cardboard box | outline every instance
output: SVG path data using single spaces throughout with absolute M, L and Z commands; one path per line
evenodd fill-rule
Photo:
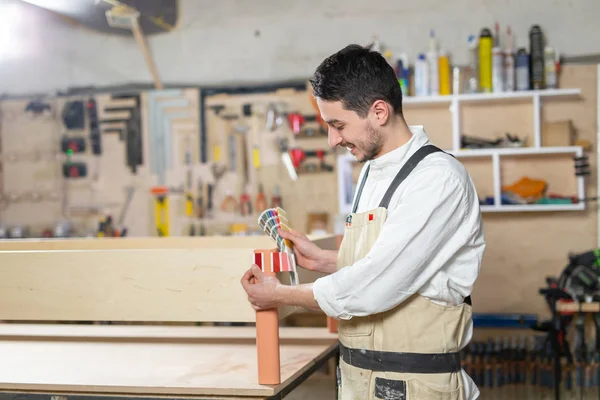
M 565 121 L 544 122 L 542 126 L 541 139 L 541 145 L 549 147 L 564 146 L 571 146 L 575 145 L 576 139 L 576 132 L 572 120 L 563 120 Z

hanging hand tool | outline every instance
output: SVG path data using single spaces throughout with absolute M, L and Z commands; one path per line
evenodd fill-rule
M 95 99 L 89 99 L 87 103 L 90 134 L 90 137 L 92 152 L 95 155 L 100 155 L 102 152 L 101 139 L 98 119 L 97 112 L 97 107 Z
M 126 156 L 126 162 L 132 173 L 137 173 L 137 169 L 143 162 L 143 155 L 141 125 L 141 99 L 139 94 L 119 94 L 110 96 L 112 104 L 120 103 L 120 106 L 112 106 L 110 102 L 104 108 L 105 119 L 99 122 L 105 126 L 121 122 L 124 126 L 124 130 L 116 130 L 119 134 L 120 140 L 125 140 Z
M 204 205 L 204 192 L 203 194 L 204 189 L 204 185 L 201 179 L 199 179 L 198 182 L 198 186 L 197 188 L 198 192 L 196 200 L 197 207 L 196 210 L 196 216 L 199 220 L 200 219 L 204 218 L 205 214 Z
M 273 208 L 282 207 L 282 201 L 280 193 L 279 186 L 275 185 L 271 202 L 271 207 Z
M 206 212 L 207 210 L 207 215 L 209 218 L 213 218 L 214 216 L 213 201 L 213 190 L 214 186 L 212 184 L 208 184 L 207 187 L 207 205 Z
M 318 170 L 333 171 L 333 166 L 325 164 L 324 158 L 328 153 L 324 150 L 304 150 L 298 147 L 289 150 L 290 155 L 293 165 L 296 170 L 299 170 L 304 160 L 308 157 L 316 157 L 319 161 L 319 165 L 315 167 L 308 166 L 302 169 L 306 172 L 309 172 L 314 170 Z
M 160 236 L 169 236 L 169 220 L 168 197 L 168 188 L 163 186 L 162 186 L 152 188 L 152 193 L 155 197 L 155 206 L 156 226 L 157 234 Z
M 133 195 L 136 189 L 133 185 L 127 187 L 127 196 L 119 216 L 117 223 L 118 226 L 121 227 L 123 226 L 125 216 L 129 206 L 133 197 Z M 122 232 L 121 236 L 125 236 L 126 230 L 127 232 L 126 228 L 122 228 Z
M 193 207 L 192 184 L 192 180 L 191 157 L 191 149 L 190 138 L 188 137 L 186 142 L 185 159 L 186 170 L 185 191 L 185 202 L 186 216 L 191 217 L 193 216 Z
M 255 208 L 257 212 L 261 212 L 267 208 L 267 204 L 266 197 L 265 197 L 262 184 L 259 184 L 257 197 L 255 203 Z
M 233 133 L 228 136 L 229 142 L 229 168 L 230 172 L 235 172 L 236 170 L 237 164 L 237 160 L 236 137 Z
M 232 193 L 231 190 L 226 190 L 225 193 L 225 197 L 222 202 L 220 207 L 223 212 L 227 212 L 232 213 L 236 212 L 237 208 L 237 205 Z
M 288 150 L 288 139 L 284 138 L 279 139 L 279 144 L 281 153 L 282 161 L 290 177 L 294 181 L 298 179 L 297 172 Z
M 317 121 L 318 120 L 317 116 L 313 115 L 304 115 L 300 113 L 288 113 L 287 116 L 290 127 L 295 136 L 312 136 L 308 134 L 302 130 L 303 125 L 307 122 Z

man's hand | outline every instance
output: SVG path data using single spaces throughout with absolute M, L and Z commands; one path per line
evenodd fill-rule
M 321 249 L 315 244 L 309 240 L 307 236 L 299 232 L 292 230 L 289 231 L 278 228 L 278 232 L 282 238 L 289 240 L 293 243 L 297 264 L 301 267 L 309 270 L 328 273 L 332 273 L 336 271 L 337 251 L 329 251 Z
M 272 276 L 266 275 L 257 265 L 253 264 L 249 270 L 244 275 L 240 281 L 248 296 L 248 300 L 256 311 L 276 308 L 280 306 L 291 306 L 302 307 L 310 310 L 321 311 L 313 295 L 312 284 L 303 284 L 292 286 L 281 284 L 277 278 Z
M 255 310 L 273 309 L 279 306 L 279 299 L 277 299 L 277 289 L 281 284 L 279 280 L 275 277 L 266 275 L 257 265 L 252 265 L 250 269 L 245 273 L 241 281 L 243 287 L 248 295 L 248 299 Z

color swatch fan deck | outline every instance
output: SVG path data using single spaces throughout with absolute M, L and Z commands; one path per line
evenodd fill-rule
M 267 209 L 262 212 L 258 220 L 259 227 L 275 242 L 278 252 L 272 254 L 271 266 L 272 272 L 290 272 L 290 281 L 292 285 L 298 284 L 298 277 L 295 256 L 292 242 L 281 237 L 278 232 L 278 229 L 290 231 L 290 227 L 285 210 L 279 207 Z

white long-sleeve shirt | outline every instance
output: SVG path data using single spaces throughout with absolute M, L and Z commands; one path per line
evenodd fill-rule
M 471 292 L 479 271 L 485 246 L 485 242 L 478 197 L 472 181 L 464 166 L 457 160 L 443 153 L 432 153 L 422 160 L 396 190 L 389 204 L 387 218 L 377 240 L 365 258 L 356 261 L 351 268 L 345 268 L 315 281 L 313 287 L 314 296 L 321 309 L 329 316 L 339 319 L 349 319 L 355 316 L 364 316 L 386 311 L 393 308 L 416 293 L 437 303 L 447 305 L 461 304 Z M 406 144 L 369 162 L 370 170 L 358 204 L 357 212 L 364 212 L 377 207 L 393 179 L 410 156 L 429 141 L 422 126 L 411 126 L 412 137 Z M 463 370 L 466 399 L 476 399 L 479 394 L 477 387 Z M 472 338 L 472 322 L 467 328 L 463 348 Z M 365 171 L 365 164 L 358 179 L 360 183 Z

